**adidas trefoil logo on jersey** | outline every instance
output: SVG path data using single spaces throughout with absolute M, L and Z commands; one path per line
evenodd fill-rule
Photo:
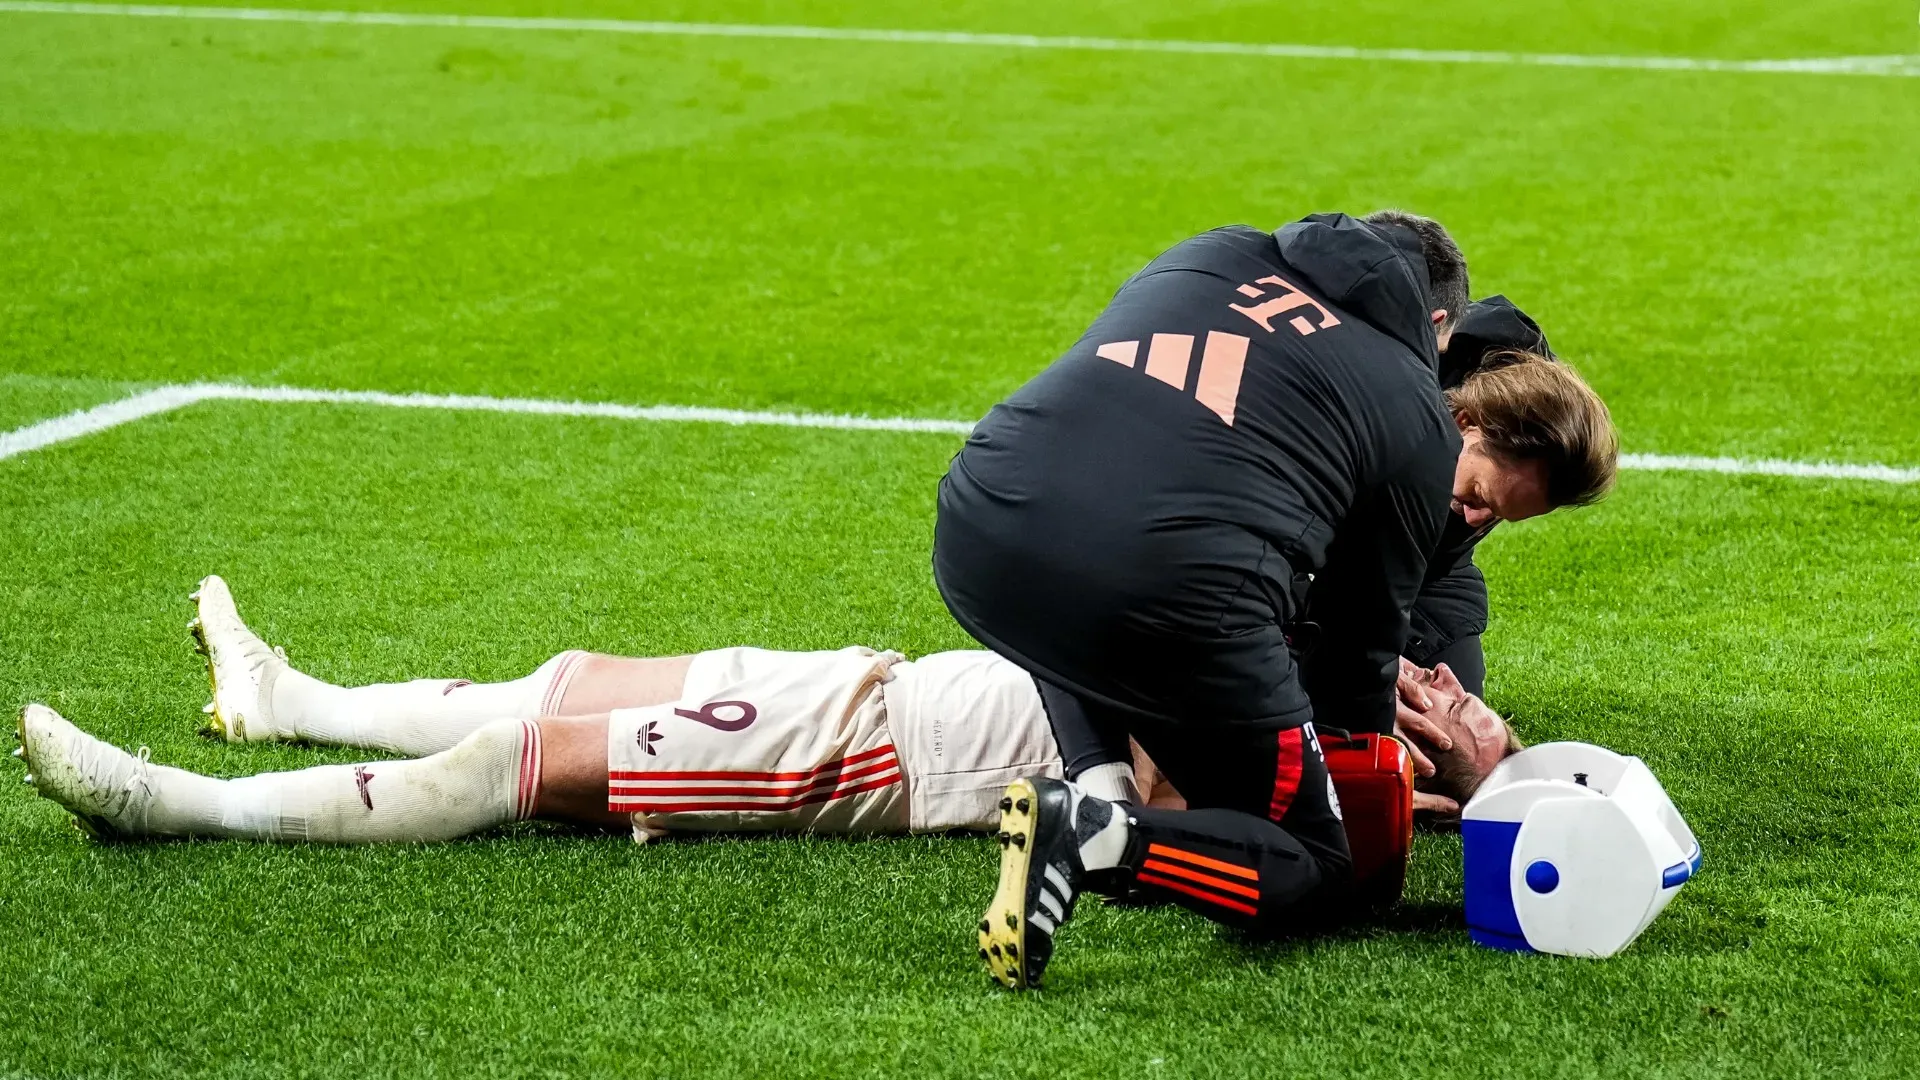
M 646 721 L 637 732 L 636 740 L 649 756 L 657 756 L 658 752 L 652 744 L 664 738 L 662 734 L 655 730 L 657 726 L 657 721 Z

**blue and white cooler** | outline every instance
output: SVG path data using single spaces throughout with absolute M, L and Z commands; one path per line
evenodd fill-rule
M 1472 941 L 1493 948 L 1589 957 L 1608 957 L 1628 947 L 1702 865 L 1699 844 L 1657 780 L 1641 760 L 1586 743 L 1562 742 L 1537 745 L 1506 758 L 1486 779 L 1462 813 L 1466 916 Z

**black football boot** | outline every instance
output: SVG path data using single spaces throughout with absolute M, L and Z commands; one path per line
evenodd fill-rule
M 1015 991 L 1038 985 L 1053 953 L 1053 936 L 1070 917 L 1085 874 L 1080 845 L 1107 826 L 1119 808 L 1057 779 L 1020 779 L 1009 785 L 1000 803 L 1001 815 L 998 837 L 1002 850 L 998 889 L 978 929 L 979 954 L 996 980 Z

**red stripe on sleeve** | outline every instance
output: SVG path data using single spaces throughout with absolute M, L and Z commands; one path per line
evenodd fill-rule
M 1270 821 L 1279 822 L 1284 818 L 1298 790 L 1303 768 L 1303 730 L 1296 727 L 1281 731 L 1278 738 L 1278 757 L 1269 813 Z

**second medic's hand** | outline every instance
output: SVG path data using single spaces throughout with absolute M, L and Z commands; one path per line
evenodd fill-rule
M 1415 737 L 1436 751 L 1444 752 L 1453 749 L 1453 739 L 1445 729 L 1428 718 L 1427 713 L 1434 708 L 1436 698 L 1430 689 L 1437 673 L 1419 667 L 1402 657 L 1400 673 L 1396 686 L 1396 710 L 1395 733 L 1409 743 L 1419 775 L 1426 776 L 1433 774 L 1433 766 L 1409 736 Z
M 1418 777 L 1429 777 L 1435 774 L 1436 768 L 1424 752 L 1419 740 L 1410 735 L 1402 723 L 1396 722 L 1393 734 L 1405 748 L 1412 761 L 1415 773 Z M 1401 711 L 1406 712 L 1405 706 L 1401 706 Z

